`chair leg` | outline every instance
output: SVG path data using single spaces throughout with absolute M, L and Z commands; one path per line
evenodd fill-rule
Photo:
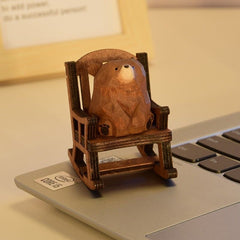
M 172 158 L 170 142 L 163 142 L 165 143 L 160 143 L 158 144 L 159 158 L 159 162 L 156 162 L 155 166 L 154 167 L 154 171 L 163 178 L 166 179 L 174 178 L 177 177 L 177 171 L 174 167 L 173 169 Z
M 86 154 L 87 170 L 88 174 L 86 175 L 88 176 L 86 184 L 91 190 L 98 190 L 103 188 L 104 187 L 102 179 L 100 178 L 99 169 L 98 164 L 99 166 L 98 159 L 98 153 L 93 152 L 89 152 Z
M 76 172 L 80 178 L 87 187 L 92 190 L 97 190 L 103 188 L 103 183 L 101 179 L 100 179 L 98 167 L 98 154 L 96 153 L 89 153 L 85 154 L 86 159 L 84 160 L 84 153 L 75 146 L 73 146 L 73 148 L 68 150 L 69 157 L 72 164 Z
M 87 174 L 87 170 L 86 163 L 84 161 L 84 156 L 83 152 L 79 150 L 76 146 L 73 146 L 73 148 L 68 150 L 68 154 L 71 162 L 78 175 L 82 180 L 83 176 Z

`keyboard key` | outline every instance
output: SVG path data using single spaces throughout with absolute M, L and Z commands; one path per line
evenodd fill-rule
M 224 176 L 230 179 L 239 183 L 240 183 L 240 167 L 235 169 L 234 169 L 225 173 Z
M 189 143 L 182 145 L 172 148 L 172 152 L 173 156 L 177 157 L 184 160 L 191 162 L 196 162 L 210 158 L 216 156 L 216 153 L 213 152 L 200 146 Z
M 232 140 L 240 143 L 240 128 L 227 132 L 224 133 L 223 136 Z
M 235 159 L 240 160 L 240 144 L 224 138 L 217 136 L 212 136 L 198 141 L 197 143 L 200 145 L 210 149 L 221 154 L 228 156 Z
M 240 166 L 240 163 L 237 162 L 224 156 L 219 156 L 205 160 L 198 164 L 201 167 L 210 171 L 218 173 L 222 173 L 224 172 Z

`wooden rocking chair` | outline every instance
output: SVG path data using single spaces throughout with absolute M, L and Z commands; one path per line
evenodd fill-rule
M 163 107 L 159 106 L 151 100 L 147 54 L 145 53 L 137 53 L 135 57 L 145 68 L 147 84 L 147 88 L 151 102 L 151 110 L 154 115 L 154 120 L 151 128 L 143 133 L 120 137 L 101 136 L 98 131 L 98 117 L 91 115 L 88 111 L 91 98 L 88 73 L 91 66 L 85 64 L 88 54 L 84 56 L 77 61 L 65 62 L 71 119 L 73 143 L 73 147 L 67 151 L 71 162 L 76 172 L 80 178 L 90 190 L 98 190 L 104 187 L 101 175 L 141 169 L 153 169 L 158 175 L 164 179 L 174 178 L 177 177 L 177 170 L 173 168 L 170 142 L 172 138 L 171 132 L 168 128 L 168 120 L 169 108 L 166 106 Z M 136 146 L 143 157 L 126 160 L 104 163 L 99 163 L 98 154 L 99 152 L 132 146 Z M 109 56 L 101 61 L 106 62 L 116 59 L 124 59 L 126 56 L 126 52 L 119 50 L 108 49 Z M 158 156 L 153 150 L 153 144 L 157 144 L 158 148 Z M 100 59 L 102 50 L 98 50 L 99 57 L 96 61 Z M 81 89 L 79 93 L 79 85 Z M 80 95 L 82 99 L 80 103 Z M 113 55 L 113 52 L 118 54 Z

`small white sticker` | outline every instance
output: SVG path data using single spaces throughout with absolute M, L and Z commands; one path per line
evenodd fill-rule
M 35 180 L 35 181 L 43 186 L 47 187 L 47 188 L 55 191 L 75 184 L 81 181 L 80 180 L 80 179 L 69 174 L 69 173 L 62 171 L 47 176 L 36 179 Z
M 100 158 L 100 163 L 105 163 L 117 161 L 121 161 L 122 159 L 116 156 L 110 156 L 112 157 L 108 157 L 101 159 Z

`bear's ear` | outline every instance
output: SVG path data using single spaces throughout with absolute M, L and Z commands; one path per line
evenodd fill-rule
M 137 57 L 132 54 L 122 50 L 116 49 L 101 49 L 103 50 L 99 50 L 92 52 L 91 52 L 85 55 L 77 61 L 77 72 L 79 73 L 80 70 L 83 66 L 87 71 L 88 73 L 94 76 L 95 76 L 99 69 L 102 67 L 103 63 L 105 63 L 113 60 L 128 59 L 133 59 L 131 58 L 137 59 L 135 58 Z

